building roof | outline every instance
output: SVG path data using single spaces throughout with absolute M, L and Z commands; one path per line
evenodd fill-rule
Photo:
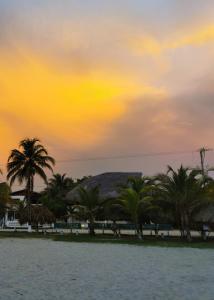
M 112 172 L 110 173 L 105 173 L 95 176 L 89 178 L 85 180 L 67 194 L 66 199 L 71 201 L 75 199 L 78 199 L 78 189 L 81 187 L 87 189 L 91 189 L 97 186 L 99 187 L 100 196 L 102 199 L 111 198 L 117 198 L 119 194 L 120 190 L 122 186 L 126 185 L 129 178 L 141 178 L 143 173 L 139 172 Z

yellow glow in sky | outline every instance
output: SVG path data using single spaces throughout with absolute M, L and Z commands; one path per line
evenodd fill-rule
M 198 149 L 203 146 L 214 148 L 212 144 L 214 127 L 213 122 L 213 108 L 214 14 L 214 1 L 141 1 L 137 0 L 123 1 L 55 1 L 51 0 L 41 1 L 16 1 L 0 0 L 0 133 L 2 142 L 0 148 L 0 162 L 5 163 L 10 150 L 18 145 L 20 139 L 27 137 L 38 137 L 57 160 L 67 160 L 73 157 L 117 156 L 118 154 L 169 151 L 188 149 Z M 146 173 L 146 167 L 140 157 L 134 167 L 134 161 L 128 160 L 113 162 L 100 162 L 100 170 L 94 161 L 90 170 L 88 164 L 76 166 L 77 173 L 83 175 L 115 170 L 134 171 L 141 169 Z M 58 171 L 71 173 L 72 166 L 59 165 Z M 147 165 L 149 170 L 160 171 L 160 167 L 153 161 Z
M 189 46 L 200 46 L 214 41 L 214 25 L 209 25 L 203 26 L 197 29 L 193 28 L 192 31 L 183 32 L 179 34 L 173 33 L 174 37 L 170 39 L 164 39 L 160 41 L 154 37 L 147 35 L 141 38 L 135 40 L 131 42 L 132 47 L 139 53 L 143 54 L 158 55 L 165 51 L 179 48 Z
M 110 124 L 118 119 L 123 115 L 127 108 L 127 100 L 144 95 L 151 95 L 156 96 L 161 95 L 162 91 L 158 89 L 147 85 L 143 86 L 128 76 L 123 74 L 116 74 L 103 71 L 95 71 L 88 73 L 78 74 L 59 71 L 53 63 L 45 61 L 31 54 L 20 60 L 13 61 L 13 57 L 1 55 L 0 66 L 0 79 L 2 103 L 0 109 L 0 113 L 12 113 L 12 116 L 6 118 L 6 122 L 11 123 L 16 122 L 16 118 L 22 118 L 21 125 L 15 125 L 16 130 L 13 134 L 18 138 L 20 131 L 26 135 L 34 133 L 36 135 L 43 136 L 47 135 L 54 139 L 58 139 L 68 144 L 72 144 L 75 142 L 77 148 L 83 148 L 92 145 L 101 139 L 108 132 Z M 4 129 L 2 135 L 8 135 Z M 10 127 L 9 123 L 2 128 Z

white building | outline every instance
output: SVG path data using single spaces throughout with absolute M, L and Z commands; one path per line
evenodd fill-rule
M 20 202 L 24 202 L 26 197 L 26 190 L 21 190 L 13 192 L 12 192 L 10 196 L 12 200 L 13 200 L 11 204 L 9 204 L 7 209 L 5 215 L 4 219 L 2 223 L 2 227 L 9 228 L 27 228 L 28 226 L 28 224 L 20 225 L 20 224 L 17 218 L 17 207 Z M 32 198 L 31 201 L 32 203 L 36 203 L 38 199 L 39 195 L 38 193 L 34 192 L 31 198 Z

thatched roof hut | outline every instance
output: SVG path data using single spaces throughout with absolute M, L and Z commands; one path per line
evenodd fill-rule
M 214 205 L 209 205 L 208 207 L 203 209 L 196 215 L 194 219 L 197 223 L 201 223 L 214 224 Z
M 38 225 L 38 224 L 42 225 L 46 224 L 50 224 L 54 222 L 55 222 L 55 217 L 51 211 L 46 207 L 42 205 L 32 205 L 31 208 L 31 221 L 33 225 Z M 20 207 L 18 211 L 18 217 L 20 224 L 27 224 L 25 223 L 29 222 L 29 210 L 27 206 L 25 207 Z
M 78 189 L 81 187 L 89 190 L 97 186 L 99 187 L 100 196 L 102 199 L 113 198 L 117 198 L 119 195 L 121 187 L 126 185 L 128 181 L 129 178 L 141 178 L 143 173 L 139 172 L 112 172 L 110 173 L 105 173 L 95 176 L 89 178 L 84 181 L 67 194 L 66 198 L 68 201 L 72 201 L 76 199 L 78 199 Z

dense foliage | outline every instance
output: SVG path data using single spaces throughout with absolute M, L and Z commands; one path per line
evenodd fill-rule
M 56 218 L 60 219 L 64 219 L 66 222 L 69 212 L 69 205 L 65 198 L 66 194 L 72 189 L 74 188 L 75 184 L 72 178 L 66 177 L 66 174 L 60 175 L 62 174 L 54 174 L 52 178 L 50 179 L 44 192 L 42 193 L 40 201 L 54 214 Z
M 208 171 L 203 167 L 200 169 L 189 169 L 182 166 L 176 170 L 169 166 L 166 173 L 155 176 L 151 178 L 146 177 L 140 178 L 130 178 L 125 185 L 120 187 L 118 197 L 109 199 L 102 199 L 98 185 L 90 188 L 84 185 L 84 181 L 87 181 L 91 177 L 84 177 L 75 181 L 64 174 L 55 174 L 47 181 L 46 169 L 53 171 L 54 160 L 39 140 L 35 139 L 26 139 L 21 141 L 18 149 L 12 150 L 8 159 L 7 166 L 7 178 L 12 186 L 16 179 L 21 184 L 26 184 L 26 201 L 19 206 L 19 219 L 21 224 L 28 222 L 38 227 L 39 224 L 52 223 L 57 219 L 67 221 L 69 217 L 74 217 L 78 220 L 84 220 L 88 222 L 90 235 L 96 234 L 94 229 L 96 220 L 111 220 L 115 226 L 118 221 L 126 221 L 133 224 L 137 234 L 141 237 L 143 224 L 148 224 L 169 223 L 180 230 L 182 236 L 190 240 L 191 238 L 191 231 L 198 221 L 196 217 L 202 210 L 214 204 L 214 180 L 208 176 Z M 7 206 L 11 206 L 10 199 L 10 187 L 5 183 L 0 183 L 0 216 L 3 217 Z M 34 188 L 34 179 L 36 175 L 43 179 L 47 185 L 41 196 L 37 205 L 32 205 L 31 198 Z M 72 201 L 68 201 L 66 195 L 75 188 L 77 195 Z

